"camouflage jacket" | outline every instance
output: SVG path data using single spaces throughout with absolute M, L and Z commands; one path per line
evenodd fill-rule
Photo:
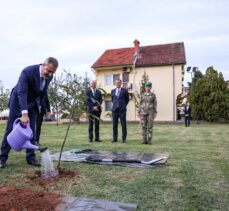
M 139 111 L 137 111 L 141 114 L 155 113 L 157 113 L 157 104 L 156 95 L 154 93 L 150 92 L 151 93 L 143 93 L 140 98 L 140 104 Z

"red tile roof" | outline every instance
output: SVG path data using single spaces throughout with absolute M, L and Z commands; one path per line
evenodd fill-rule
M 94 63 L 92 67 L 101 67 L 116 66 L 125 65 L 129 65 L 133 64 L 134 54 L 134 48 L 122 48 L 120 49 L 112 49 L 106 50 L 98 60 Z
M 144 46 L 140 47 L 140 58 L 137 59 L 136 66 L 153 66 L 173 64 L 185 64 L 186 62 L 185 51 L 183 42 L 179 43 L 175 43 L 158 45 L 147 46 Z M 107 67 L 120 66 L 129 65 L 133 64 L 134 60 L 134 46 L 133 48 L 129 48 L 111 49 L 105 51 L 101 56 L 92 66 L 92 68 Z

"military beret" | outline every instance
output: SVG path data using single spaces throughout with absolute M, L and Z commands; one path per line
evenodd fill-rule
M 143 85 L 146 87 L 151 87 L 152 85 L 152 83 L 151 82 L 147 82 Z

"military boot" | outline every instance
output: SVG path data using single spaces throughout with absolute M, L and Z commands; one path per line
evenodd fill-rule
M 147 144 L 147 139 L 145 138 L 143 138 L 143 140 L 141 144 Z
M 150 144 L 152 144 L 152 139 L 149 139 L 147 143 Z

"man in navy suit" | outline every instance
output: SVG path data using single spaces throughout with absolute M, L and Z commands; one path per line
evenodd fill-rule
M 186 127 L 190 126 L 191 114 L 191 108 L 189 104 L 189 102 L 187 102 L 184 108 L 185 121 L 185 125 Z
M 126 107 L 129 101 L 129 95 L 127 90 L 123 88 L 121 88 L 122 81 L 119 79 L 115 81 L 116 87 L 116 89 L 114 89 L 111 91 L 112 103 L 113 103 L 112 110 L 113 128 L 113 142 L 117 142 L 118 134 L 118 120 L 120 117 L 120 121 L 122 126 L 122 142 L 125 143 L 126 143 L 127 132 L 126 123 Z
M 2 143 L 1 147 L 0 164 L 0 168 L 4 168 L 11 148 L 7 141 L 7 136 L 12 130 L 14 122 L 16 118 L 20 118 L 20 120 L 24 125 L 29 123 L 35 137 L 36 131 L 36 123 L 37 117 L 41 109 L 42 101 L 46 95 L 48 86 L 58 66 L 58 61 L 54 58 L 50 57 L 45 60 L 43 64 L 34 65 L 26 67 L 21 73 L 18 81 L 16 85 L 13 89 L 10 96 L 9 105 L 10 113 Z M 40 164 L 36 159 L 34 150 L 30 149 L 26 149 L 26 159 L 28 164 L 35 166 L 40 166 Z M 36 138 L 32 138 L 30 143 L 35 144 L 35 139 Z
M 94 80 L 92 80 L 90 84 L 90 88 L 87 92 L 86 95 L 87 99 L 86 97 L 87 110 L 89 114 L 88 119 L 89 117 L 89 125 L 88 129 L 89 135 L 89 142 L 93 142 L 93 125 L 95 125 L 95 141 L 97 142 L 101 142 L 99 132 L 100 121 L 99 121 L 101 114 L 102 95 L 100 90 L 98 89 L 96 89 L 96 81 Z

